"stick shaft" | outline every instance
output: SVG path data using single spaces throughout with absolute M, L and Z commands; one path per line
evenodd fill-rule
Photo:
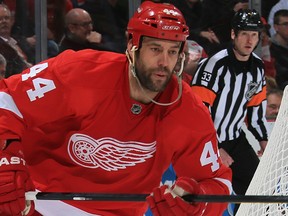
M 28 200 L 79 200 L 77 201 L 81 200 L 108 201 L 145 201 L 145 200 L 148 195 L 149 194 L 111 194 L 91 193 L 66 193 L 46 192 L 36 192 L 32 191 L 34 192 L 26 192 L 25 196 L 27 201 Z
M 27 200 L 83 200 L 106 201 L 144 201 L 149 194 L 110 194 L 88 193 L 65 193 L 43 192 L 27 192 L 25 195 Z M 224 202 L 237 203 L 288 203 L 288 196 L 275 196 L 253 195 L 231 195 L 233 196 L 227 195 L 187 195 L 182 198 L 189 202 L 216 202 L 220 203 Z

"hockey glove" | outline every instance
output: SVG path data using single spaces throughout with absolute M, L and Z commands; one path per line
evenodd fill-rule
M 28 191 L 34 190 L 34 186 L 30 178 L 22 153 L 19 149 L 20 143 L 12 143 L 4 150 L 0 150 L 0 215 L 3 216 L 13 215 L 14 216 L 31 215 L 34 211 L 34 204 L 29 201 L 25 202 L 25 192 Z
M 198 183 L 193 179 L 186 177 L 180 177 L 170 189 L 165 185 L 154 189 L 152 195 L 147 197 L 147 201 L 149 204 L 152 212 L 154 216 L 200 216 L 204 215 L 207 203 L 200 202 L 196 203 L 190 203 L 183 200 L 181 196 L 189 194 L 204 194 L 204 191 L 200 187 Z

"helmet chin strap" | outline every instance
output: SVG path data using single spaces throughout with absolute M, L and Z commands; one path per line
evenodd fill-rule
M 178 97 L 173 101 L 169 103 L 161 103 L 154 100 L 150 97 L 148 96 L 143 87 L 141 83 L 136 74 L 135 69 L 135 52 L 138 48 L 135 46 L 133 46 L 131 50 L 133 55 L 133 56 L 132 60 L 131 57 L 129 54 L 127 48 L 125 53 L 128 59 L 129 63 L 129 68 L 133 76 L 136 80 L 139 86 L 145 97 L 155 104 L 163 106 L 167 106 L 171 105 L 175 103 L 181 98 L 182 94 L 182 76 L 181 76 L 183 71 L 185 58 L 185 54 L 183 53 L 180 54 L 181 60 L 181 65 L 179 71 L 175 72 L 174 70 L 174 72 L 176 75 L 178 83 L 179 88 Z

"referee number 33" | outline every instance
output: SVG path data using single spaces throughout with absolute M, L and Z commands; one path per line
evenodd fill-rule
M 206 72 L 204 71 L 202 75 L 201 80 L 209 82 L 211 79 L 211 75 L 212 77 L 211 73 Z
M 36 75 L 48 67 L 48 62 L 40 64 L 34 66 L 30 68 L 30 72 L 26 74 L 22 74 L 22 81 L 25 81 L 29 79 L 32 79 L 33 87 L 35 87 L 26 91 L 30 101 L 34 101 L 38 98 L 40 98 L 44 97 L 44 94 L 56 88 L 56 87 L 53 81 L 49 79 L 40 78 L 40 77 L 35 78 Z

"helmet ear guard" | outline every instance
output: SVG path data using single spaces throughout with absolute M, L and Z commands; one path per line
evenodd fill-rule
M 178 69 L 180 70 L 174 71 L 178 78 L 179 77 L 182 75 L 184 67 L 186 56 L 184 52 L 181 52 L 179 55 L 179 61 L 176 63 L 179 64 L 180 68 Z

